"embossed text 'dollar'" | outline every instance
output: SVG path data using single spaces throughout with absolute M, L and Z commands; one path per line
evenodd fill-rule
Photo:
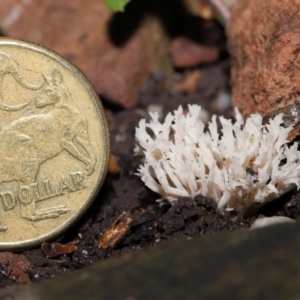
M 50 179 L 47 179 L 32 183 L 29 186 L 25 185 L 20 186 L 16 192 L 14 189 L 7 189 L 0 191 L 0 199 L 3 203 L 4 211 L 14 209 L 18 201 L 23 205 L 27 205 L 33 202 L 45 200 L 69 193 L 71 193 L 86 188 L 84 181 L 84 174 L 79 171 L 74 173 L 66 174 L 62 174 L 57 182 L 53 183 Z

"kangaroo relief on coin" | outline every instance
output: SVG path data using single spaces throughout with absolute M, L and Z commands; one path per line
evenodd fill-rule
M 17 248 L 30 246 L 53 237 L 69 227 L 74 220 L 86 210 L 102 183 L 106 172 L 109 143 L 105 116 L 95 93 L 81 72 L 57 55 L 41 47 L 18 41 L 5 39 L 0 41 L 0 248 Z

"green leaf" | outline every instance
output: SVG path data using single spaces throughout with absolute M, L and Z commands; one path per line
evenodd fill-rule
M 131 1 L 129 0 L 105 0 L 105 5 L 111 10 L 115 12 L 124 11 L 124 7 Z

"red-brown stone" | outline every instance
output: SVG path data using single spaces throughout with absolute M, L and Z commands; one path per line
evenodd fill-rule
M 242 113 L 247 116 L 255 111 L 264 115 L 269 115 L 273 112 L 280 111 L 284 111 L 285 105 L 294 105 L 295 101 L 300 99 L 300 30 L 300 0 L 282 0 L 278 1 L 270 0 L 239 0 L 234 8 L 232 20 L 229 24 L 227 30 L 229 41 L 229 48 L 232 58 L 233 104 L 241 109 Z

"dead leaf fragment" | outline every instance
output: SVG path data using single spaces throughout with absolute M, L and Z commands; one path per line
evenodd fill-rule
M 48 243 L 44 243 L 41 245 L 41 249 L 42 251 L 47 257 L 52 258 L 60 256 L 66 254 L 72 253 L 76 251 L 78 247 L 76 246 L 75 241 L 69 243 L 63 244 L 56 242 Z
M 29 283 L 31 282 L 29 277 L 27 273 L 26 273 L 29 268 L 31 264 L 27 258 L 24 255 L 14 254 L 10 252 L 1 252 L 0 255 L 0 267 L 1 273 L 2 273 L 11 279 L 14 280 L 19 283 Z
M 108 230 L 104 233 L 98 243 L 98 247 L 104 249 L 108 248 L 109 247 L 113 248 L 114 247 L 124 238 L 129 231 L 133 222 L 133 220 L 130 212 L 123 212 L 112 224 Z
M 172 60 L 175 67 L 182 68 L 195 67 L 201 64 L 208 63 L 212 63 L 218 59 L 220 50 L 219 47 L 213 46 L 207 46 L 199 44 L 187 38 L 183 37 L 179 37 L 173 39 L 170 46 L 170 51 Z

